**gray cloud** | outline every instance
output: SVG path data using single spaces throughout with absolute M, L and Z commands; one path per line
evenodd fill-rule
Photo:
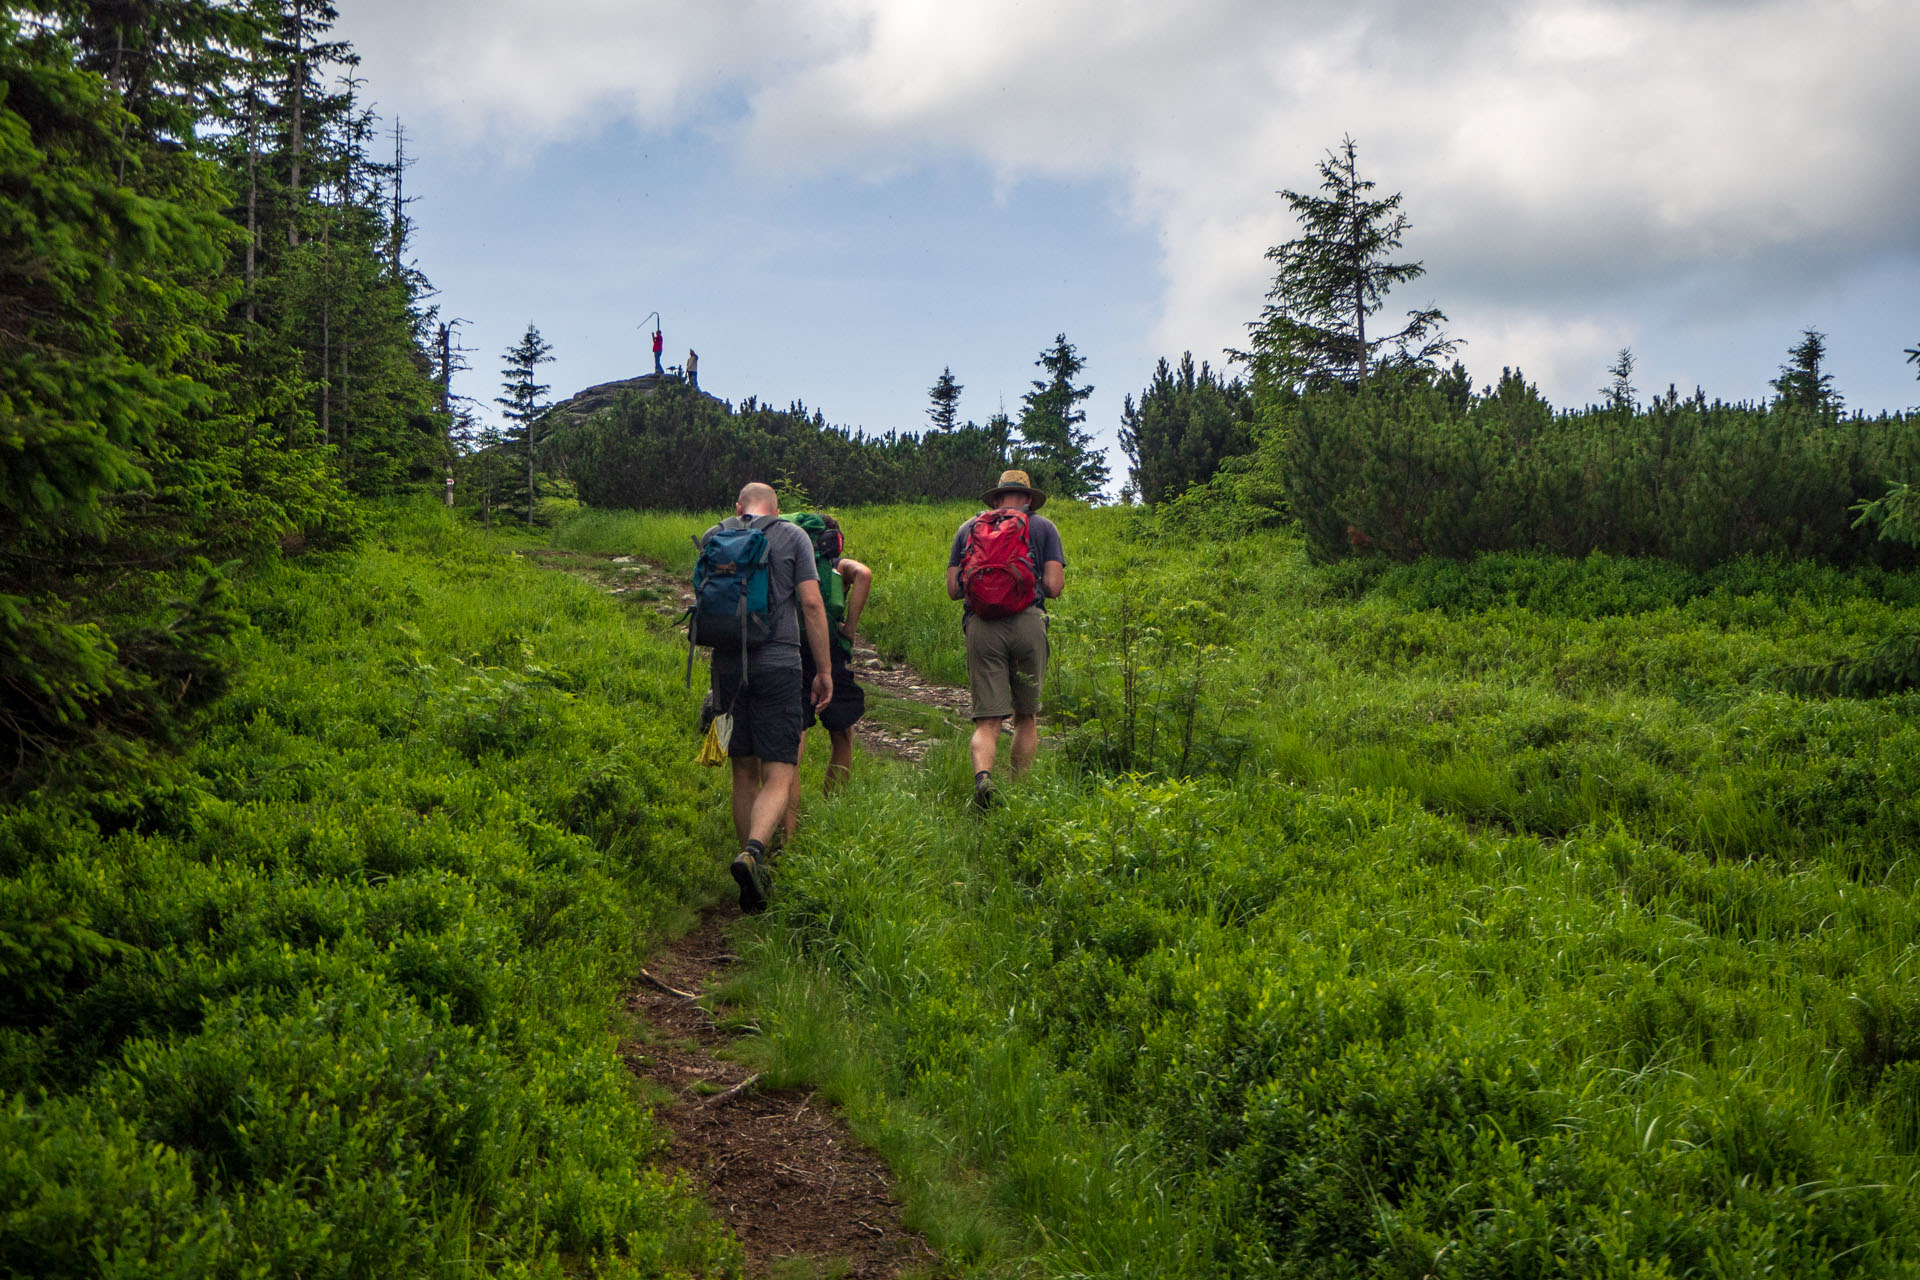
M 1165 351 L 1237 344 L 1267 285 L 1263 250 L 1293 232 L 1275 188 L 1313 186 L 1315 161 L 1347 131 L 1359 139 L 1364 170 L 1404 196 L 1415 225 L 1406 252 L 1425 261 L 1479 358 L 1528 352 L 1544 384 L 1580 387 L 1634 331 L 1635 302 L 1685 279 L 1767 280 L 1787 291 L 1886 257 L 1920 257 L 1920 82 L 1909 65 L 1920 40 L 1920 6 L 1901 1 L 1562 0 L 1514 5 L 1371 3 L 1340 10 L 1309 2 L 1106 0 L 755 0 L 637 5 L 609 0 L 421 0 L 348 13 L 341 26 L 362 49 L 382 95 L 437 114 L 477 148 L 515 152 L 625 118 L 649 129 L 712 127 L 747 172 L 882 178 L 938 157 L 969 156 L 1010 184 L 1026 177 L 1118 177 L 1163 247 L 1164 306 L 1151 340 Z

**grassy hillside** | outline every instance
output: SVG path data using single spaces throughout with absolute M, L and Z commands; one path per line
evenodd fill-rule
M 1469 565 L 1315 569 L 1288 535 L 1189 544 L 1120 512 L 1060 508 L 1070 585 L 1055 614 L 1057 739 L 1039 775 L 993 815 L 974 817 L 957 744 L 919 770 L 866 766 L 845 800 L 818 810 L 790 855 L 747 998 L 763 1001 L 772 1063 L 832 1083 L 906 1166 L 977 1168 L 1023 1237 L 948 1235 L 949 1255 L 989 1266 L 1030 1250 L 1037 1274 L 1346 1275 L 1905 1275 L 1920 1269 L 1920 986 L 1913 955 L 1920 739 L 1913 698 L 1818 702 L 1782 692 L 1771 671 L 1844 652 L 1917 623 L 1920 593 L 1910 576 L 1745 561 L 1702 575 L 1651 562 L 1500 557 Z M 938 578 L 959 507 L 844 512 L 851 552 L 879 570 L 869 628 L 882 645 L 949 679 L 959 675 L 958 630 Z M 673 548 L 686 532 L 671 521 L 606 518 L 582 539 Z
M 867 758 L 845 797 L 812 805 L 733 995 L 752 1009 L 768 1083 L 817 1082 L 888 1152 L 937 1247 L 966 1273 L 1060 1275 L 1910 1275 L 1920 1272 L 1920 978 L 1914 975 L 1916 699 L 1806 700 L 1773 674 L 1915 628 L 1920 596 L 1909 575 L 1741 561 L 1701 575 L 1653 562 L 1499 557 L 1464 565 L 1312 567 L 1290 535 L 1199 542 L 1125 512 L 1059 505 L 1070 583 L 1054 614 L 1051 740 L 1036 777 L 978 816 L 958 740 L 917 768 Z M 682 1191 L 646 1169 L 660 1136 L 612 1050 L 618 989 L 651 939 L 727 884 L 721 778 L 691 765 L 693 693 L 679 686 L 684 650 L 668 625 L 423 511 L 396 515 L 381 545 L 274 569 L 244 592 L 257 627 L 240 680 L 169 779 L 32 800 L 0 817 L 0 1267 L 35 1275 L 419 1274 L 458 1265 L 510 1275 L 725 1273 L 739 1257 Z M 869 633 L 935 676 L 960 678 L 959 627 L 940 574 L 962 506 L 844 511 L 850 552 L 877 568 Z M 701 517 L 587 514 L 558 533 L 563 545 L 689 565 Z
M 522 565 L 433 510 L 396 516 L 382 546 L 275 568 L 245 585 L 242 599 L 257 624 L 236 686 L 169 779 L 138 788 L 33 798 L 0 819 L 0 1273 L 57 1276 L 645 1275 L 730 1272 L 739 1252 L 683 1190 L 646 1167 L 660 1139 L 634 1081 L 613 1053 L 618 993 L 652 939 L 721 885 L 728 833 L 711 775 L 689 763 L 694 696 L 681 691 L 680 652 L 590 588 Z

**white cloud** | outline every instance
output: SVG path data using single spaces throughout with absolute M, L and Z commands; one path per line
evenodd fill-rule
M 1596 330 L 1591 311 L 1689 274 L 1735 269 L 1807 274 L 1881 254 L 1920 255 L 1920 81 L 1908 65 L 1920 39 L 1920 6 L 1901 0 L 1561 0 L 1504 6 L 1379 2 L 1337 11 L 1308 0 L 973 0 L 714 0 L 636 5 L 615 0 L 419 0 L 342 18 L 386 97 L 439 113 L 479 147 L 511 152 L 626 118 L 647 129 L 712 128 L 748 172 L 881 178 L 938 157 L 968 156 L 1008 183 L 1027 177 L 1117 176 L 1164 248 L 1165 309 L 1152 337 L 1167 351 L 1238 343 L 1268 281 L 1261 251 L 1292 232 L 1274 188 L 1315 185 L 1314 162 L 1347 131 L 1359 139 L 1363 172 L 1405 195 L 1414 230 L 1405 249 L 1448 285 L 1439 305 L 1489 326 L 1468 334 L 1479 357 L 1536 368 L 1609 357 L 1621 342 Z

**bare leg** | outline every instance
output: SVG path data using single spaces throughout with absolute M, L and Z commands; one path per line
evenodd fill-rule
M 795 764 L 793 778 L 789 788 L 787 803 L 783 821 L 783 840 L 787 845 L 792 842 L 796 834 L 801 797 L 801 787 L 798 762 Z M 804 760 L 806 737 L 803 732 L 800 744 L 800 760 Z
M 975 775 L 984 771 L 990 772 L 994 766 L 998 741 L 1005 717 L 975 718 L 970 746 Z
M 1019 715 L 1014 716 L 1012 751 L 1012 774 L 1016 779 L 1026 776 L 1037 754 L 1038 740 L 1037 715 Z
M 769 843 L 785 816 L 790 795 L 797 782 L 797 766 L 763 760 L 760 764 L 761 783 L 750 807 L 750 816 L 746 838 L 759 840 L 764 844 Z
M 755 757 L 736 757 L 731 759 L 732 773 L 732 810 L 738 844 L 743 846 L 749 837 L 752 811 L 761 786 L 762 770 L 761 762 Z
M 829 731 L 831 753 L 825 779 L 824 794 L 831 795 L 844 788 L 850 780 L 853 746 L 852 729 Z

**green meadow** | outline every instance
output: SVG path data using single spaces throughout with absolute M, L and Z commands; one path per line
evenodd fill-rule
M 231 690 L 172 768 L 142 785 L 29 796 L 0 821 L 0 1275 L 44 1277 L 643 1276 L 737 1272 L 739 1247 L 686 1189 L 650 1167 L 662 1140 L 645 1098 L 617 1056 L 619 995 L 651 946 L 723 885 L 721 800 L 684 741 L 693 705 L 674 651 L 591 587 L 551 574 L 429 509 L 398 512 L 361 550 L 270 565 L 238 592 L 254 623 Z
M 1496 555 L 1465 563 L 1315 565 L 1288 531 L 1201 540 L 1139 511 L 1054 504 L 1071 560 L 1055 634 L 1042 765 L 993 812 L 975 813 L 959 733 L 917 767 L 866 755 L 842 797 L 817 797 L 822 751 L 809 752 L 807 815 L 766 916 L 740 927 L 745 966 L 723 995 L 765 1033 L 741 1045 L 770 1082 L 819 1089 L 890 1159 L 915 1224 L 959 1274 L 1126 1276 L 1879 1276 L 1920 1272 L 1920 978 L 1914 964 L 1916 697 L 1808 698 L 1785 674 L 1917 628 L 1920 594 L 1909 573 L 1749 559 L 1698 572 L 1652 560 Z M 730 890 L 722 777 L 697 767 L 683 640 L 668 618 L 533 563 L 530 540 L 472 531 L 427 508 L 394 508 L 364 546 L 265 567 L 238 590 L 253 623 L 232 689 L 151 782 L 36 793 L 1 818 L 0 1267 L 20 1275 L 737 1274 L 739 1250 L 683 1186 L 655 1171 L 651 1100 L 618 1061 L 620 993 L 653 945 Z M 847 509 L 848 551 L 877 570 L 866 628 L 883 650 L 944 681 L 962 679 L 958 624 L 940 570 L 965 506 Z M 688 566 L 705 517 L 584 512 L 540 544 Z
M 830 1080 L 909 1175 L 949 1258 L 1049 1275 L 1879 1275 L 1914 1273 L 1920 1116 L 1920 978 L 1914 970 L 1916 698 L 1806 699 L 1782 673 L 1866 648 L 1920 620 L 1912 575 L 1754 560 L 1696 572 L 1655 561 L 1503 555 L 1462 564 L 1312 566 L 1292 533 L 1199 543 L 1128 510 L 1063 507 L 1069 590 L 1056 607 L 1049 750 L 1002 810 L 976 817 L 957 740 L 919 770 L 869 765 L 844 800 L 817 809 L 792 851 L 742 999 L 763 1004 L 770 1059 L 801 1077 Z M 877 568 L 869 630 L 883 647 L 946 679 L 959 678 L 958 627 L 938 574 L 962 507 L 845 511 L 850 552 Z

